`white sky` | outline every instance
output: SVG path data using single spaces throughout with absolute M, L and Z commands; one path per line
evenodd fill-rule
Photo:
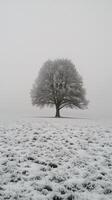
M 112 98 L 112 45 L 112 0 L 34 0 L 0 0 L 0 113 L 9 113 L 13 112 L 30 113 L 36 112 L 36 108 L 32 107 L 29 93 L 35 78 L 37 77 L 39 69 L 45 60 L 49 59 L 62 58 L 67 58 L 72 60 L 76 66 L 76 67 L 84 79 L 84 84 L 87 90 L 87 97 L 90 101 L 89 109 L 85 112 L 87 116 L 98 116 L 107 117 L 112 116 L 112 104 L 111 106 Z

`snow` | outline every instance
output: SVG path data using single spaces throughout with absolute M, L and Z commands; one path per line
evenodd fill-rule
M 112 127 L 111 123 L 96 121 L 85 119 L 77 119 L 63 118 L 59 119 L 51 118 L 30 118 L 26 119 L 16 120 L 9 123 L 0 122 L 0 200 L 8 199 L 13 200 L 69 200 L 73 199 L 78 200 L 89 200 L 93 199 L 98 200 L 112 200 Z

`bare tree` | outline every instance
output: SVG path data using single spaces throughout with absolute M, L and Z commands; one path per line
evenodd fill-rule
M 83 83 L 82 78 L 77 71 L 74 64 L 69 60 L 67 59 L 58 59 L 53 61 L 49 60 L 45 62 L 40 70 L 39 75 L 35 81 L 35 82 L 31 91 L 32 104 L 38 106 L 43 107 L 44 105 L 53 106 L 55 105 L 56 111 L 56 116 L 54 117 L 60 117 L 60 110 L 65 107 L 82 109 L 87 108 L 88 102 L 85 97 L 85 90 L 83 87 Z

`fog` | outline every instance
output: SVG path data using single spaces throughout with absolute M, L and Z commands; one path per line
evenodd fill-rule
M 82 75 L 85 87 L 87 91 L 87 97 L 90 101 L 87 111 L 75 111 L 67 110 L 66 112 L 75 116 L 98 117 L 112 117 L 112 88 L 111 90 L 112 82 L 112 4 L 112 0 L 60 0 L 21 0 L 17 1 L 13 0 L 8 1 L 1 0 L 0 3 L 0 115 L 10 115 L 14 113 L 19 114 L 24 114 L 29 116 L 35 114 L 40 115 L 46 112 L 48 116 L 49 109 L 44 109 L 43 111 L 31 106 L 30 92 L 33 83 L 38 74 L 38 72 L 43 63 L 48 59 L 63 58 L 67 58 L 72 60 L 80 74 Z

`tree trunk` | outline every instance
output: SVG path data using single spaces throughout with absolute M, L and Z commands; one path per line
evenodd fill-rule
M 60 112 L 59 108 L 56 107 L 56 113 L 55 117 L 58 118 L 60 118 Z

